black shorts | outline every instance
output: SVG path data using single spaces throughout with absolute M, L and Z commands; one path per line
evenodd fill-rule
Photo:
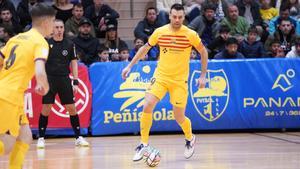
M 55 102 L 55 98 L 56 94 L 58 94 L 61 102 L 61 104 L 65 105 L 66 104 L 73 104 L 74 102 L 73 88 L 71 83 L 71 79 L 67 76 L 48 76 L 49 87 L 49 91 L 44 97 L 43 95 L 42 103 L 45 104 L 54 104 Z

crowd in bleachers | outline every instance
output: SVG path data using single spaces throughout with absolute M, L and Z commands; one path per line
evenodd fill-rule
M 30 11 L 33 5 L 42 1 L 46 2 L 53 6 L 57 11 L 56 18 L 62 20 L 65 24 L 65 32 L 66 36 L 72 39 L 76 47 L 77 53 L 80 61 L 87 65 L 97 62 L 122 61 L 130 61 L 141 46 L 146 43 L 149 36 L 153 33 L 155 29 L 169 23 L 168 17 L 170 6 L 174 3 L 182 3 L 185 7 L 186 18 L 185 25 L 197 32 L 201 38 L 202 42 L 208 50 L 210 59 L 258 58 L 291 58 L 300 57 L 300 40 L 298 37 L 300 34 L 300 5 L 299 0 L 182 0 L 156 0 L 156 6 L 145 9 L 145 16 L 136 26 L 133 31 L 135 37 L 133 46 L 133 50 L 128 48 L 129 45 L 118 36 L 118 23 L 119 13 L 102 0 L 20 0 L 0 0 L 0 15 L 1 19 L 0 28 L 0 45 L 2 46 L 15 34 L 29 30 L 31 27 Z M 159 48 L 154 46 L 142 60 L 148 61 L 157 60 L 159 55 Z M 194 50 L 191 54 L 191 59 L 200 59 L 199 55 Z

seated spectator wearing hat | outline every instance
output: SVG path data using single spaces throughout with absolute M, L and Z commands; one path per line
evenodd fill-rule
M 244 58 L 243 54 L 241 54 L 241 53 L 237 51 L 238 47 L 238 40 L 236 38 L 230 37 L 232 38 L 228 38 L 228 40 L 226 42 L 225 49 L 221 52 L 217 54 L 214 58 L 215 59 L 240 59 Z
M 261 58 L 266 56 L 266 53 L 263 44 L 258 40 L 258 31 L 256 27 L 254 26 L 253 26 L 249 28 L 248 35 L 246 39 L 240 44 L 239 48 L 239 52 L 241 52 L 245 57 L 246 58 Z
M 300 58 L 300 40 L 298 37 L 295 42 L 295 46 L 293 46 L 291 51 L 286 55 L 286 58 Z
M 113 9 L 108 5 L 103 3 L 103 0 L 94 0 L 93 3 L 94 1 L 93 5 L 88 6 L 85 11 L 85 17 L 91 20 L 95 28 L 97 38 L 105 38 L 106 31 L 107 29 L 106 28 L 109 22 L 112 22 L 112 19 L 115 23 L 117 25 L 117 18 L 119 18 L 119 14 Z
M 74 37 L 78 36 L 79 30 L 79 24 L 82 19 L 84 19 L 83 15 L 84 13 L 84 9 L 82 5 L 83 4 L 78 3 L 73 6 L 72 13 L 72 17 L 67 20 L 65 24 L 65 29 L 66 35 L 70 37 L 70 38 L 74 38 Z M 91 34 L 94 37 L 96 37 L 95 34 L 94 26 L 92 24 L 91 29 L 92 27 Z
M 79 24 L 79 33 L 77 37 L 73 39 L 73 41 L 76 47 L 78 56 L 81 62 L 88 66 L 94 62 L 97 61 L 97 50 L 99 47 L 100 46 L 99 41 L 98 39 L 91 36 L 92 24 L 88 19 L 83 19 Z
M 108 48 L 102 45 L 101 45 L 98 50 L 98 57 L 97 61 L 100 62 L 110 62 L 109 58 L 109 54 L 108 50 L 109 50 Z
M 129 58 L 130 62 L 131 61 L 137 52 L 144 44 L 144 40 L 141 38 L 135 38 L 134 43 L 134 47 L 131 51 L 130 49 Z M 144 60 L 151 61 L 157 60 L 157 59 L 159 52 L 157 48 L 157 47 L 153 46 L 155 47 L 152 47 L 146 55 L 145 54 Z
M 219 35 L 209 44 L 208 43 L 207 50 L 208 48 L 209 58 L 212 59 L 213 59 L 216 54 L 224 50 L 225 48 L 225 44 L 227 40 L 230 36 L 229 31 L 230 33 L 230 29 L 225 25 L 221 26 L 221 27 L 219 31 Z
M 107 31 L 106 33 L 104 45 L 108 48 L 109 48 L 109 54 L 112 61 L 115 60 L 111 58 L 113 54 L 119 54 L 119 49 L 122 48 L 128 48 L 128 45 L 124 42 L 126 41 L 121 40 L 118 36 L 117 30 L 117 26 L 113 24 L 109 24 L 108 26 L 107 24 Z

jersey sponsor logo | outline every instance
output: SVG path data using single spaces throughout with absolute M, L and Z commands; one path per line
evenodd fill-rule
M 88 88 L 82 80 L 78 79 L 79 83 L 78 87 L 78 92 L 74 95 L 75 97 L 75 105 L 77 112 L 78 116 L 79 115 L 84 111 L 88 104 L 89 100 L 89 93 Z M 55 100 L 55 104 L 53 105 L 51 110 L 57 115 L 64 118 L 69 118 L 69 113 L 61 103 L 56 99 Z
M 68 51 L 67 50 L 63 50 L 62 53 L 63 56 L 67 56 L 68 55 Z
M 190 84 L 190 91 L 192 99 L 193 104 L 195 108 L 201 117 L 206 120 L 210 122 L 214 121 L 221 117 L 228 105 L 230 92 L 230 88 L 227 76 L 224 70 L 220 69 L 221 70 L 208 70 L 206 77 L 208 82 L 205 87 L 206 88 L 199 89 L 197 85 L 196 86 L 196 81 L 200 76 L 201 71 L 194 71 L 192 74 Z

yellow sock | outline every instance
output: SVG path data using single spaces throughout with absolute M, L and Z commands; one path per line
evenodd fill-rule
M 140 128 L 141 138 L 141 142 L 144 144 L 148 144 L 149 137 L 149 133 L 152 125 L 152 113 L 145 113 L 143 112 L 141 116 L 140 123 Z
M 4 149 L 5 151 L 4 146 L 4 145 L 2 141 L 0 141 L 0 156 L 3 155 L 4 155 Z
M 26 154 L 29 149 L 29 145 L 20 141 L 17 141 L 14 146 L 12 151 L 10 155 L 9 164 L 9 169 L 21 169 L 24 161 L 25 157 Z
M 192 138 L 192 131 L 191 122 L 189 118 L 185 117 L 185 119 L 183 123 L 179 124 L 183 131 L 186 139 L 189 140 L 193 139 Z

